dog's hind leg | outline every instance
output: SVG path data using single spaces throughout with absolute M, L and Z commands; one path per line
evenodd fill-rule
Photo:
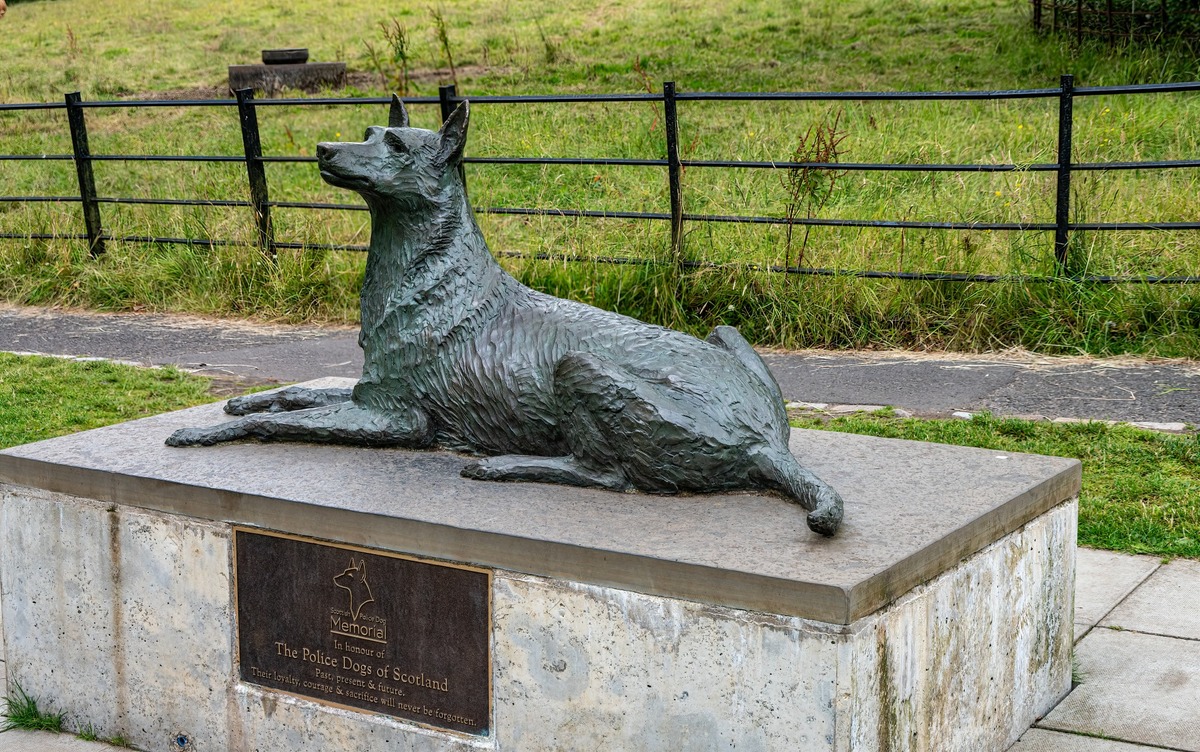
M 564 355 L 556 367 L 555 390 L 560 410 L 559 425 L 571 454 L 549 457 L 518 455 L 506 455 L 482 459 L 463 469 L 463 476 L 481 480 L 546 482 L 625 491 L 633 486 L 618 453 L 609 443 L 613 427 L 602 422 L 605 413 L 623 409 L 625 400 L 639 398 L 634 394 L 639 385 L 633 377 L 592 355 L 574 352 Z
M 586 487 L 597 487 L 620 491 L 627 490 L 631 485 L 619 469 L 598 469 L 588 466 L 572 455 L 557 457 L 544 457 L 524 455 L 504 455 L 479 460 L 467 465 L 460 473 L 465 477 L 480 480 L 505 481 L 524 481 L 543 482 Z
M 786 449 L 789 432 L 785 417 L 780 425 L 781 448 L 760 447 L 750 452 L 757 479 L 765 485 L 781 492 L 787 497 L 809 511 L 807 522 L 810 529 L 825 536 L 832 536 L 840 525 L 844 512 L 844 503 L 837 491 L 801 465 Z M 746 368 L 758 377 L 782 411 L 784 405 L 782 394 L 777 382 L 760 356 L 734 327 L 718 326 L 708 336 L 707 341 L 726 350 L 739 359 Z
M 179 429 L 165 441 L 170 446 L 204 446 L 245 438 L 265 440 L 300 441 L 379 446 L 427 447 L 433 443 L 434 435 L 430 422 L 424 412 L 416 408 L 385 412 L 368 408 L 351 401 L 289 412 L 256 413 L 209 427 Z
M 310 388 L 291 386 L 280 390 L 231 398 L 225 405 L 225 412 L 232 415 L 247 415 L 253 413 L 267 412 L 272 413 L 293 411 L 336 404 L 351 400 L 352 388 Z

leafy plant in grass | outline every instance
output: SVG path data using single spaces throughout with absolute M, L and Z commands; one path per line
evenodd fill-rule
M 859 415 L 828 420 L 808 416 L 793 423 L 801 427 L 985 448 L 1009 452 L 1033 453 L 1078 458 L 1083 462 L 1083 481 L 1080 495 L 1079 542 L 1084 545 L 1134 553 L 1200 558 L 1200 435 L 1174 435 L 1097 422 L 1059 424 L 998 417 L 980 413 L 971 420 L 931 420 L 905 419 L 876 415 Z
M 784 266 L 790 266 L 794 223 L 802 208 L 806 219 L 813 219 L 832 197 L 838 180 L 847 174 L 841 170 L 813 167 L 809 164 L 829 164 L 837 162 L 841 154 L 841 145 L 849 133 L 838 128 L 844 111 L 838 110 L 831 121 L 825 117 L 812 124 L 801 137 L 792 155 L 792 161 L 797 164 L 785 170 L 781 180 L 786 194 L 785 209 L 786 220 Z M 796 260 L 796 267 L 803 267 L 812 226 L 806 224 Z
M 52 712 L 39 707 L 38 700 L 27 693 L 19 683 L 13 682 L 13 694 L 3 698 L 4 708 L 2 714 L 4 718 L 4 725 L 0 728 L 1 732 L 15 729 L 37 731 L 62 732 L 65 714 Z
M 431 7 L 430 12 L 434 25 L 434 33 L 440 48 L 448 65 L 452 84 L 457 86 L 458 82 L 457 73 L 454 61 L 452 49 L 447 30 L 445 11 L 440 7 Z
M 409 72 L 411 57 L 411 40 L 407 27 L 394 17 L 389 21 L 381 21 L 379 25 L 387 47 L 387 57 L 386 62 L 380 51 L 369 41 L 363 39 L 363 44 L 367 50 L 371 65 L 379 75 L 382 88 L 392 89 L 402 97 L 409 96 L 410 78 Z

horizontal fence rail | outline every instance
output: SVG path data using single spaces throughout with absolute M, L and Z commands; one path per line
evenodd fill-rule
M 502 257 L 630 265 L 673 264 L 681 269 L 737 268 L 767 273 L 921 281 L 1046 283 L 1064 281 L 1095 283 L 1198 284 L 1200 276 L 1126 276 L 1069 274 L 1069 245 L 1073 231 L 1200 231 L 1200 221 L 1154 222 L 1070 222 L 1070 181 L 1074 172 L 1187 169 L 1200 167 L 1200 158 L 1129 162 L 1077 163 L 1072 161 L 1073 103 L 1077 97 L 1199 92 L 1200 82 L 1074 88 L 1073 77 L 1064 75 L 1058 88 L 981 91 L 814 92 L 679 92 L 673 82 L 664 82 L 662 93 L 470 96 L 472 105 L 570 104 L 648 102 L 663 107 L 666 159 L 492 156 L 463 158 L 464 165 L 545 165 L 665 168 L 670 205 L 665 212 L 610 211 L 525 207 L 482 206 L 475 209 L 478 214 L 659 221 L 670 223 L 671 261 L 620 257 L 588 257 L 539 253 L 499 252 Z M 85 233 L 0 233 L 0 240 L 86 240 L 92 256 L 102 255 L 108 242 L 179 244 L 201 247 L 255 246 L 272 258 L 280 248 L 365 252 L 365 245 L 286 242 L 275 239 L 270 209 L 368 211 L 366 205 L 270 200 L 266 164 L 313 164 L 316 157 L 262 155 L 256 108 L 281 106 L 330 107 L 390 104 L 386 97 L 339 98 L 255 99 L 251 90 L 240 90 L 232 100 L 126 100 L 84 101 L 78 92 L 66 95 L 63 102 L 0 104 L 0 113 L 65 109 L 72 140 L 72 154 L 0 154 L 0 162 L 69 161 L 75 163 L 80 193 L 73 196 L 0 196 L 0 203 L 80 203 Z M 1057 162 L 1011 164 L 868 163 L 722 160 L 690 160 L 681 158 L 678 139 L 678 111 L 680 102 L 925 101 L 1058 100 Z M 1054 173 L 1056 188 L 1055 214 L 1053 222 L 922 221 L 702 214 L 685 212 L 683 172 L 688 169 L 802 170 L 947 173 Z M 708 223 L 928 230 L 1030 232 L 1053 233 L 1056 275 L 1046 276 L 864 270 L 705 262 L 684 257 L 684 223 Z M 226 107 L 237 109 L 244 149 L 241 155 L 92 154 L 88 145 L 85 111 L 89 109 Z M 246 166 L 250 200 L 164 199 L 98 196 L 91 166 L 97 162 L 240 163 Z M 100 205 L 141 205 L 251 208 L 255 223 L 256 241 L 107 234 L 102 227 Z M 407 105 L 439 105 L 443 119 L 465 98 L 452 86 L 442 86 L 437 97 L 411 97 L 404 100 Z

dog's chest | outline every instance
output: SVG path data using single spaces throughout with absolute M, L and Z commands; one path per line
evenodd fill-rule
M 440 445 L 490 453 L 558 454 L 564 450 L 558 424 L 558 410 L 554 400 L 554 365 L 561 354 L 556 347 L 546 347 L 553 339 L 528 341 L 504 297 L 494 307 L 478 306 L 450 322 L 417 311 L 406 317 L 400 309 L 363 329 L 365 362 L 363 381 L 388 394 L 389 401 L 410 402 L 423 409 L 435 425 Z

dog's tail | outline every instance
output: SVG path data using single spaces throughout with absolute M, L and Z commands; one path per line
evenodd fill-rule
M 844 503 L 837 491 L 812 473 L 801 466 L 789 452 L 763 447 L 752 453 L 757 474 L 764 485 L 780 492 L 809 511 L 806 522 L 811 530 L 825 536 L 831 536 L 836 533 L 842 520 Z

